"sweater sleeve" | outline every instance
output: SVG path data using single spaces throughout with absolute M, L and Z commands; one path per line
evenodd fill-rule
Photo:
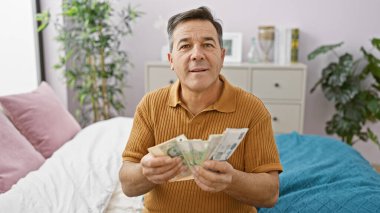
M 141 158 L 148 153 L 148 148 L 154 145 L 154 137 L 153 128 L 151 123 L 149 119 L 149 102 L 147 97 L 144 97 L 141 101 L 137 107 L 135 114 L 132 128 L 131 133 L 125 148 L 123 152 L 122 157 L 123 161 L 140 162 Z
M 257 173 L 273 171 L 275 170 L 281 172 L 282 168 L 280 161 L 278 152 L 273 133 L 270 114 L 268 112 L 256 123 L 251 126 L 247 134 L 247 140 L 249 141 L 246 146 L 245 155 L 245 171 Z

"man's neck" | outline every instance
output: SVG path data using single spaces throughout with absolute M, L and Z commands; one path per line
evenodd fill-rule
M 195 116 L 196 115 L 203 111 L 204 109 L 213 104 L 217 101 L 221 94 L 223 89 L 223 81 L 219 79 L 218 80 L 212 87 L 211 87 L 204 91 L 200 92 L 192 91 L 187 89 L 181 88 L 181 91 L 180 96 L 182 101 L 190 112 Z

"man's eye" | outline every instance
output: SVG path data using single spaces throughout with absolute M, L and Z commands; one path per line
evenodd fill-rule
M 188 44 L 183 44 L 185 45 L 181 45 L 179 49 L 181 50 L 182 49 L 186 49 L 190 47 L 190 45 Z
M 209 48 L 214 47 L 214 45 L 209 43 L 208 43 L 204 45 L 205 47 Z

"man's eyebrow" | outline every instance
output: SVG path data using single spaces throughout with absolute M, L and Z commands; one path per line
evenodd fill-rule
M 211 41 L 216 42 L 216 40 L 212 37 L 203 37 L 202 40 L 205 41 Z M 187 42 L 191 39 L 189 38 L 184 38 L 180 39 L 177 43 L 177 45 L 183 42 Z
M 181 43 L 182 42 L 187 42 L 191 39 L 189 38 L 184 38 L 180 39 L 177 43 L 177 45 Z
M 211 41 L 216 42 L 216 40 L 212 37 L 204 37 L 203 40 L 206 41 Z

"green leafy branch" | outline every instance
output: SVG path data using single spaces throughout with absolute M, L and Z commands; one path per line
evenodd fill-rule
M 324 45 L 311 52 L 308 56 L 308 60 L 313 60 L 318 56 L 332 52 L 338 59 L 330 63 L 323 69 L 321 77 L 312 88 L 310 92 L 314 92 L 317 87 L 321 86 L 323 92 L 326 99 L 334 103 L 336 111 L 330 120 L 326 123 L 326 132 L 329 134 L 337 134 L 345 142 L 351 145 L 359 140 L 366 141 L 370 140 L 380 147 L 379 139 L 376 134 L 369 128 L 363 128 L 369 122 L 376 122 L 380 120 L 380 99 L 379 95 L 380 87 L 380 60 L 373 54 L 367 51 L 362 46 L 361 50 L 364 57 L 355 61 L 351 54 L 347 53 L 339 56 L 335 50 L 343 45 L 343 41 L 339 43 L 330 45 Z M 380 39 L 375 38 L 370 42 L 375 49 L 380 52 Z M 369 88 L 366 82 L 370 79 L 375 79 L 374 83 Z M 364 69 L 358 68 L 361 62 L 367 63 Z
M 100 120 L 108 119 L 119 114 L 124 107 L 122 100 L 124 81 L 124 77 L 127 72 L 126 68 L 132 64 L 129 61 L 127 52 L 121 49 L 121 44 L 127 35 L 132 34 L 132 23 L 143 14 L 143 13 L 130 6 L 116 11 L 109 1 L 85 0 L 62 1 L 62 13 L 58 14 L 63 18 L 64 23 L 56 23 L 55 25 L 58 32 L 57 40 L 61 45 L 59 63 L 54 66 L 55 69 L 63 70 L 68 86 L 74 89 L 78 101 L 80 106 L 77 110 L 77 114 L 83 126 Z M 47 11 L 37 15 L 37 20 L 42 22 L 38 30 L 43 30 L 48 26 L 50 15 Z M 119 22 L 115 24 L 111 21 L 116 20 L 117 14 Z

